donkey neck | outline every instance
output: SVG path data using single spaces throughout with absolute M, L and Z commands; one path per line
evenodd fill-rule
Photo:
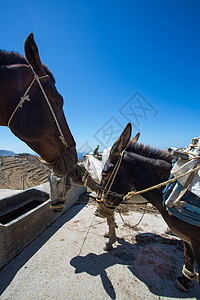
M 132 152 L 128 152 L 124 159 L 125 165 L 126 174 L 124 174 L 129 187 L 127 188 L 139 191 L 155 185 L 162 182 L 167 180 L 170 174 L 171 166 L 170 162 L 162 159 L 156 158 L 151 158 L 140 155 Z M 160 210 L 162 205 L 162 192 L 160 189 L 156 189 L 150 192 L 141 195 L 145 198 L 157 208 Z

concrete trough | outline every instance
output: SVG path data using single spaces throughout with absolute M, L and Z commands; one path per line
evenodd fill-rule
M 50 210 L 49 187 L 49 182 L 40 186 L 23 191 L 15 193 L 6 197 L 0 197 L 0 268 L 3 266 L 18 254 L 32 241 L 39 235 L 77 201 L 80 195 L 86 191 L 86 188 L 81 186 L 73 185 L 72 189 L 68 194 L 65 202 L 66 206 L 63 212 L 59 213 L 55 213 Z

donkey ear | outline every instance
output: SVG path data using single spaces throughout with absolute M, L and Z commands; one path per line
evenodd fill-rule
M 33 68 L 36 73 L 44 73 L 44 72 L 40 58 L 38 48 L 35 42 L 33 33 L 30 33 L 28 37 L 26 38 L 24 46 L 25 54 L 26 58 L 28 62 Z
M 129 142 L 131 135 L 132 127 L 131 123 L 128 123 L 126 127 L 119 138 L 117 140 L 112 147 L 110 154 L 110 156 L 119 156 L 124 149 L 125 151 L 125 149 Z
M 137 133 L 135 137 L 130 140 L 130 143 L 136 143 L 138 140 L 140 136 L 140 133 Z

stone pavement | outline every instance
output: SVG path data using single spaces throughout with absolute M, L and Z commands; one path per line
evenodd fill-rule
M 117 231 L 118 239 L 113 250 L 109 252 L 102 251 L 105 241 L 103 235 L 107 228 L 105 220 L 94 216 L 95 207 L 91 204 L 75 204 L 43 233 L 29 245 L 14 259 L 0 271 L 0 300 L 7 300 L 44 300 L 48 299 L 55 300 L 69 299 L 73 300 L 84 300 L 129 299 L 133 300 L 142 299 L 200 299 L 200 288 L 196 282 L 194 287 L 188 294 L 175 289 L 174 282 L 176 276 L 180 275 L 183 263 L 183 251 L 179 243 L 178 239 L 169 237 L 163 234 L 167 226 L 160 216 L 146 213 L 142 221 L 135 230 L 126 227 L 118 214 L 116 214 L 116 220 L 119 227 Z M 132 224 L 136 224 L 142 213 L 132 211 L 124 216 L 125 220 Z
M 45 183 L 30 189 L 14 191 L 15 190 L 4 190 L 0 189 L 0 268 L 1 268 L 18 254 L 45 230 L 77 201 L 82 194 L 86 192 L 86 188 L 82 186 L 73 185 L 72 188 L 65 198 L 65 208 L 63 212 L 55 213 L 50 209 L 50 187 L 48 182 Z

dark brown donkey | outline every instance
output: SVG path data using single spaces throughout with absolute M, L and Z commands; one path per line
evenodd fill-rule
M 9 52 L 0 50 L 0 125 L 10 127 L 11 131 L 37 153 L 47 162 L 50 163 L 54 171 L 58 175 L 65 175 L 73 172 L 77 162 L 77 155 L 74 140 L 66 121 L 63 111 L 63 99 L 56 89 L 55 84 L 55 80 L 52 74 L 45 65 L 42 64 L 40 58 L 37 46 L 31 33 L 27 38 L 24 45 L 25 51 L 25 57 L 15 52 Z
M 172 157 L 167 152 L 153 149 L 147 146 L 137 144 L 136 141 L 139 136 L 130 141 L 131 131 L 131 124 L 129 123 L 117 141 L 113 145 L 108 159 L 102 171 L 102 178 L 97 198 L 98 204 L 98 211 L 102 216 L 107 218 L 109 229 L 108 235 L 109 239 L 109 243 L 107 243 L 107 250 L 111 248 L 112 244 L 116 241 L 114 214 L 114 210 L 123 200 L 123 195 L 125 195 L 131 191 L 139 191 L 167 180 L 170 174 Z M 197 265 L 198 271 L 200 273 L 200 227 L 195 226 L 184 222 L 169 213 L 162 204 L 163 200 L 162 189 L 155 189 L 142 195 L 143 197 L 157 208 L 168 225 L 173 232 L 184 241 L 184 249 L 185 265 L 183 269 L 183 275 L 177 278 L 177 286 L 186 291 L 194 279 L 197 279 L 197 275 L 195 271 L 195 261 Z M 119 168 L 117 172 L 113 172 L 114 168 L 118 164 Z M 115 173 L 117 177 L 113 177 Z

